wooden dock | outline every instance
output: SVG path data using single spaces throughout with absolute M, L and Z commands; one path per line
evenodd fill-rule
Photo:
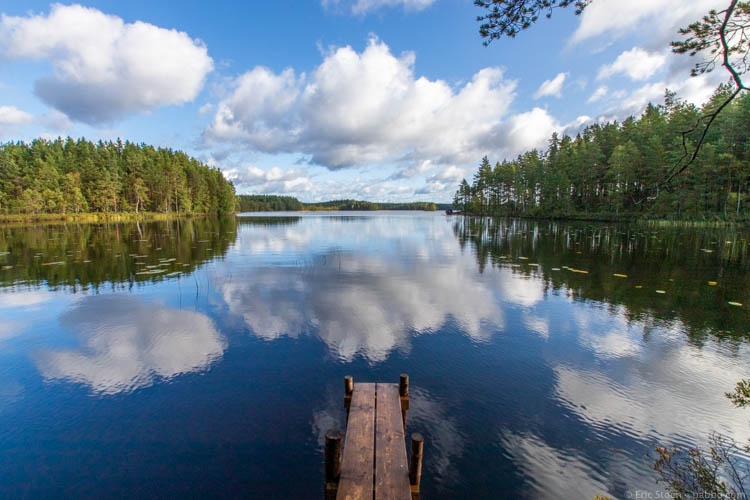
M 411 437 L 411 463 L 407 458 L 405 439 L 406 417 L 409 406 L 409 376 L 401 374 L 400 383 L 353 383 L 352 377 L 345 377 L 345 391 L 344 404 L 347 411 L 347 429 L 342 451 L 342 433 L 332 428 L 326 433 L 325 464 L 326 473 L 325 496 L 326 500 L 418 500 L 420 487 L 423 449 L 423 437 L 415 432 Z

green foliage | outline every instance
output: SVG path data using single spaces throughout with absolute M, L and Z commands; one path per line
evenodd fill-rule
M 324 202 L 319 202 L 312 204 L 306 204 L 306 209 L 311 210 L 333 210 L 356 211 L 370 211 L 379 210 L 382 208 L 378 204 L 371 202 L 346 199 L 344 200 L 335 200 Z
M 649 105 L 639 118 L 629 117 L 624 122 L 591 125 L 575 137 L 553 135 L 545 152 L 534 150 L 520 155 L 514 160 L 491 164 L 487 158 L 483 159 L 471 183 L 462 181 L 454 197 L 454 205 L 469 213 L 484 215 L 571 217 L 617 217 L 634 216 L 692 218 L 748 218 L 747 204 L 750 197 L 750 94 L 743 94 L 732 102 L 716 119 L 706 138 L 705 144 L 692 167 L 670 181 L 666 186 L 661 184 L 683 151 L 681 133 L 703 113 L 723 101 L 732 90 L 728 85 L 721 85 L 703 110 L 681 100 L 667 90 L 664 106 Z M 700 131 L 687 135 L 688 144 L 696 140 Z
M 375 203 L 367 201 L 353 200 L 337 200 L 313 203 L 303 203 L 293 197 L 269 195 L 237 195 L 238 210 L 242 212 L 287 211 L 316 210 L 368 211 L 377 210 L 410 210 L 433 211 L 438 209 L 437 204 L 430 202 L 384 203 Z
M 185 214 L 230 213 L 234 211 L 234 187 L 218 170 L 207 166 L 182 152 L 127 142 L 97 142 L 59 138 L 53 141 L 37 139 L 29 143 L 20 142 L 0 144 L 0 214 L 76 214 L 88 211 L 104 213 L 127 212 L 144 212 Z
M 302 203 L 294 197 L 285 196 L 263 195 L 237 195 L 238 211 L 243 212 L 282 211 L 297 211 L 302 209 Z
M 693 56 L 699 53 L 708 53 L 707 57 L 696 64 L 692 72 L 693 76 L 712 71 L 718 62 L 722 64 L 725 54 L 733 66 L 730 71 L 740 75 L 748 71 L 750 62 L 747 57 L 750 50 L 750 1 L 729 1 L 729 8 L 722 11 L 712 10 L 700 20 L 693 23 L 687 27 L 679 30 L 680 34 L 687 36 L 684 40 L 671 42 L 673 52 Z M 727 44 L 726 51 L 722 45 Z
M 236 204 L 238 212 L 252 212 L 275 211 L 290 211 L 299 210 L 301 205 L 297 199 L 292 197 L 287 197 L 268 195 L 243 195 L 241 194 L 236 196 Z
M 554 8 L 562 8 L 574 6 L 577 15 L 581 14 L 585 8 L 592 0 L 475 0 L 474 4 L 486 10 L 486 14 L 477 17 L 478 21 L 482 23 L 479 30 L 480 35 L 486 39 L 485 46 L 493 40 L 504 36 L 515 37 L 519 32 L 528 28 L 537 21 L 542 14 L 549 18 Z

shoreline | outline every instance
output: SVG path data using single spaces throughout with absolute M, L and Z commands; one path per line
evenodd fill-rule
M 139 213 L 129 212 L 112 212 L 108 213 L 90 212 L 84 213 L 72 214 L 51 214 L 47 213 L 41 214 L 0 214 L 0 225 L 4 226 L 11 225 L 41 224 L 54 223 L 93 223 L 112 222 L 116 223 L 127 222 L 140 222 L 163 221 L 192 218 L 197 217 L 205 217 L 209 214 L 188 214 L 166 213 L 144 212 Z
M 167 221 L 183 219 L 209 217 L 215 214 L 196 213 L 190 214 L 147 212 L 113 212 L 107 213 L 87 212 L 76 214 L 0 214 L 0 226 L 40 224 L 74 223 L 117 223 Z M 676 224 L 705 225 L 745 225 L 750 226 L 750 218 L 711 218 L 701 219 L 672 217 L 674 216 L 660 217 L 646 216 L 634 214 L 622 215 L 607 214 L 597 215 L 508 215 L 465 213 L 455 213 L 445 216 L 456 217 L 487 217 L 497 219 L 521 219 L 545 221 L 619 223 L 653 223 Z M 341 210 L 337 208 L 317 207 L 313 209 L 302 209 L 301 212 L 350 212 L 350 210 Z M 235 212 L 227 215 L 240 216 L 243 212 Z M 275 213 L 294 212 L 298 211 L 275 211 Z M 377 212 L 382 210 L 364 210 L 368 212 Z M 266 211 L 252 212 L 260 215 Z M 440 211 L 424 211 L 426 212 L 441 212 Z
M 645 222 L 654 223 L 676 223 L 702 225 L 728 225 L 733 224 L 746 225 L 750 225 L 750 218 L 729 218 L 725 219 L 719 218 L 692 218 L 668 216 L 662 217 L 647 216 L 634 214 L 626 215 L 568 215 L 501 215 L 466 213 L 457 213 L 450 216 L 480 217 L 501 218 L 511 218 L 535 220 L 592 222 L 611 223 L 641 223 Z

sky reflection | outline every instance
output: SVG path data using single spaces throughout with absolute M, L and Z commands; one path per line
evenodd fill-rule
M 79 345 L 73 349 L 42 349 L 35 356 L 37 366 L 46 380 L 62 380 L 85 384 L 98 394 L 113 394 L 151 385 L 156 379 L 167 380 L 178 375 L 205 369 L 222 356 L 227 343 L 208 317 L 197 312 L 173 309 L 156 303 L 148 303 L 137 297 L 124 295 L 84 296 L 59 318 L 61 326 L 75 338 Z
M 179 497 L 187 479 L 205 496 L 239 496 L 250 482 L 271 497 L 282 486 L 286 497 L 299 497 L 319 484 L 323 437 L 328 428 L 345 426 L 340 378 L 349 373 L 358 381 L 392 381 L 407 371 L 412 382 L 408 430 L 426 435 L 425 496 L 436 498 L 493 498 L 498 491 L 517 498 L 593 497 L 596 493 L 620 498 L 637 489 L 655 492 L 658 487 L 647 454 L 656 444 L 703 445 L 713 430 L 743 441 L 750 438 L 747 412 L 735 409 L 723 395 L 750 372 L 744 308 L 724 309 L 727 297 L 746 296 L 748 279 L 743 262 L 700 252 L 711 241 L 725 241 L 714 235 L 658 235 L 670 251 L 653 244 L 650 232 L 611 227 L 497 221 L 490 225 L 430 214 L 377 214 L 239 218 L 236 224 L 143 225 L 154 252 L 134 254 L 140 232 L 99 228 L 55 229 L 55 242 L 72 241 L 86 249 L 92 240 L 103 250 L 91 263 L 12 268 L 31 277 L 24 286 L 10 279 L 0 291 L 0 447 L 9 458 L 0 472 L 10 479 L 0 486 L 0 495 L 15 496 L 25 484 L 43 484 L 36 470 L 48 470 L 56 484 L 106 490 L 125 484 L 133 490 L 145 484 Z M 14 259 L 32 258 L 53 229 L 38 228 L 28 234 L 16 230 L 8 244 Z M 294 485 L 284 484 L 289 470 L 302 480 Z M 294 463 L 281 451 L 295 448 Z M 562 266 L 588 270 L 588 274 L 572 272 Z M 705 284 L 718 275 L 719 286 Z M 54 247 L 65 256 L 69 246 Z

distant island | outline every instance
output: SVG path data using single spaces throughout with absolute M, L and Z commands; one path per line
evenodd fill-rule
M 452 204 L 439 204 L 431 202 L 407 202 L 399 203 L 375 202 L 345 199 L 322 202 L 308 203 L 301 202 L 296 198 L 288 196 L 264 195 L 237 195 L 238 212 L 291 211 L 364 211 L 387 210 L 404 210 L 429 211 L 444 210 L 450 208 Z

